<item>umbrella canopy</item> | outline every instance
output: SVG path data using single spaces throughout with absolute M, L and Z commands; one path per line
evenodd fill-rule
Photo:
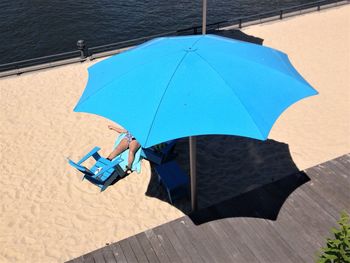
M 93 113 L 110 119 L 123 126 L 133 134 L 144 148 L 172 139 L 196 135 L 217 134 L 237 135 L 265 140 L 278 116 L 288 107 L 299 100 L 317 93 L 294 68 L 285 54 L 276 50 L 262 46 L 212 35 L 189 36 L 157 38 L 132 49 L 99 62 L 89 68 L 89 81 L 74 111 Z
M 196 135 L 217 134 L 238 135 L 262 140 L 266 139 L 274 123 L 282 112 L 292 104 L 305 97 L 317 94 L 316 90 L 311 87 L 294 68 L 285 54 L 273 49 L 253 44 L 211 35 L 158 38 L 127 51 L 97 63 L 89 68 L 89 81 L 74 111 L 91 113 L 103 116 L 121 125 L 132 133 L 144 148 L 172 139 L 190 136 L 191 196 L 192 209 L 197 210 L 196 185 Z

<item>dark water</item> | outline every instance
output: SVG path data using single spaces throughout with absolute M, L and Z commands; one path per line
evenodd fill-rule
M 201 10 L 202 0 L 170 0 L 164 1 L 148 0 L 144 1 L 128 0 L 37 0 L 0 0 L 0 64 L 68 51 L 76 50 L 76 43 L 78 39 L 84 39 L 89 46 L 101 45 L 174 30 L 201 24 Z M 269 11 L 280 8 L 313 2 L 309 0 L 208 0 L 208 23 Z

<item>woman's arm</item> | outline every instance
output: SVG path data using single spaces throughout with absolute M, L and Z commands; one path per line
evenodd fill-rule
M 117 127 L 113 125 L 108 125 L 108 128 L 115 131 L 119 133 L 125 133 L 128 131 L 122 128 Z

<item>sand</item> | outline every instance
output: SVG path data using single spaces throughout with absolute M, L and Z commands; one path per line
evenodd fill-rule
M 151 173 L 150 164 L 143 160 L 141 174 L 134 173 L 100 193 L 98 188 L 86 181 L 81 181 L 81 175 L 67 164 L 66 157 L 77 160 L 86 152 L 96 145 L 102 148 L 102 154 L 108 154 L 117 135 L 106 128 L 110 121 L 97 116 L 71 112 L 84 89 L 87 79 L 87 68 L 95 61 L 65 66 L 0 79 L 0 151 L 1 155 L 0 174 L 0 262 L 62 262 L 137 233 L 182 216 L 188 209 L 188 202 L 183 201 L 174 206 L 167 202 L 164 193 L 160 192 Z M 350 5 L 252 27 L 242 30 L 246 34 L 264 39 L 264 45 L 276 48 L 288 54 L 293 64 L 306 79 L 318 90 L 320 94 L 297 103 L 290 108 L 279 118 L 265 143 L 249 139 L 226 136 L 212 136 L 200 137 L 198 141 L 199 195 L 200 206 L 203 207 L 277 179 L 300 169 L 304 169 L 349 152 L 350 148 L 350 47 L 349 29 Z M 177 148 L 179 163 L 187 169 L 186 142 L 182 141 Z

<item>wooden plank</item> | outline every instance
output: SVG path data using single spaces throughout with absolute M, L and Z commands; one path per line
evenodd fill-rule
M 288 198 L 283 207 L 284 207 L 285 213 L 289 213 L 291 209 L 293 212 L 289 218 L 287 224 L 294 222 L 294 230 L 288 231 L 292 233 L 292 235 L 296 231 L 302 230 L 307 222 L 306 221 L 300 222 L 301 221 L 299 217 L 298 212 L 295 208 L 296 191 L 297 193 L 299 188 L 293 192 Z M 293 181 L 295 179 L 291 178 L 291 183 L 295 183 L 295 186 L 291 186 L 293 187 L 288 190 L 289 187 L 285 188 L 284 184 L 290 180 L 282 180 L 276 184 L 272 184 L 269 186 L 263 188 L 262 191 L 270 191 L 270 194 L 278 199 L 285 198 L 285 192 L 284 194 L 285 189 L 289 191 L 293 189 L 296 186 L 300 185 L 299 178 L 302 184 L 303 180 L 304 182 L 303 176 L 296 177 L 297 180 Z M 300 239 L 300 234 L 292 236 L 297 240 L 292 240 L 294 241 L 294 245 L 293 249 L 300 251 L 299 255 L 304 254 L 303 250 L 298 243 L 308 241 L 314 244 L 317 237 L 307 234 L 303 233 L 304 239 Z M 308 245 L 309 248 L 308 251 L 313 251 L 315 246 Z M 281 235 L 281 239 L 287 240 L 287 238 Z M 279 191 L 275 189 L 276 186 L 282 189 Z M 296 207 L 299 209 L 300 204 Z M 281 215 L 281 210 L 280 213 L 278 221 Z M 283 231 L 283 229 L 279 229 L 279 231 Z M 265 199 L 266 195 L 263 195 Z M 290 243 L 286 242 L 288 245 Z M 313 258 L 311 256 L 310 260 Z M 302 187 L 305 185 L 301 186 Z
M 232 261 L 234 257 L 231 257 L 231 253 L 228 253 L 223 247 L 219 245 L 219 241 L 220 237 L 216 236 L 216 232 L 206 223 L 201 225 L 195 226 L 188 216 L 184 218 L 185 223 L 189 226 L 190 231 L 196 239 L 200 241 L 200 244 L 202 244 L 201 249 L 205 251 L 201 252 L 206 259 L 212 262 L 223 262 Z
M 190 237 L 192 243 L 198 252 L 205 262 L 223 262 L 225 255 L 224 257 L 225 252 L 221 249 L 221 255 L 218 250 L 220 249 L 207 234 L 203 229 L 204 224 L 197 226 L 195 226 L 191 220 L 187 217 L 183 217 L 182 224 L 185 231 Z M 212 232 L 214 235 L 215 233 L 213 230 Z
M 339 218 L 340 212 L 341 210 L 337 208 L 336 204 L 333 204 L 328 201 L 330 200 L 325 199 L 322 193 L 317 192 L 314 188 L 308 187 L 304 187 L 306 188 L 301 188 L 297 190 L 308 195 L 308 199 L 309 198 L 313 200 L 313 202 L 317 202 L 317 203 L 322 205 L 322 209 L 335 219 L 338 220 Z
M 292 202 L 286 202 L 285 206 L 286 212 L 290 215 L 290 219 L 300 224 L 298 231 L 299 233 L 302 232 L 306 234 L 305 239 L 309 244 L 310 251 L 312 247 L 314 251 L 319 248 L 323 245 L 323 240 L 320 239 L 319 231 L 322 227 L 327 229 L 329 225 L 328 219 L 324 219 L 320 217 L 322 217 L 322 213 L 318 216 L 314 214 L 311 215 L 312 211 L 318 208 L 307 203 L 299 197 L 293 194 L 293 197 L 290 198 Z
M 171 262 L 181 262 L 180 256 L 174 248 L 167 235 L 163 228 L 159 227 L 155 227 L 157 228 L 154 228 L 154 232 L 158 239 L 164 249 L 164 250 Z
M 350 181 L 347 177 L 347 171 L 343 171 L 343 169 L 340 164 L 338 165 L 333 161 L 329 161 L 329 162 L 317 166 L 311 169 L 312 170 L 317 170 L 321 172 L 324 176 L 320 177 L 316 177 L 316 179 L 323 180 L 327 180 L 327 182 L 337 186 L 337 189 L 341 189 L 344 193 L 346 195 L 349 197 L 350 195 L 349 191 L 345 191 L 349 188 L 345 187 L 350 185 Z
M 292 260 L 291 256 L 294 251 L 291 252 L 290 249 L 287 245 L 283 246 L 282 244 L 277 244 L 276 239 L 275 241 L 276 236 L 272 236 L 272 233 L 263 232 L 267 229 L 267 227 L 263 228 L 263 225 L 257 223 L 264 220 L 259 220 L 252 218 L 240 218 L 239 221 L 243 222 L 239 225 L 244 225 L 245 234 L 251 242 L 247 244 L 251 247 L 253 243 L 256 248 L 258 253 L 262 256 L 261 261 L 264 262 L 267 260 L 267 262 L 297 262 Z
M 290 198 L 292 202 L 287 202 L 284 207 L 286 208 L 286 213 L 289 214 L 289 219 L 299 224 L 298 228 L 298 232 L 303 232 L 307 235 L 303 237 L 305 238 L 305 240 L 310 246 L 311 247 L 315 248 L 319 246 L 318 241 L 319 239 L 317 234 L 316 234 L 312 231 L 312 227 L 313 225 L 318 223 L 315 218 L 310 217 L 308 214 L 309 212 L 304 205 L 304 204 L 301 205 L 299 200 L 293 195 L 294 196 Z
M 94 256 L 93 257 L 94 252 L 95 251 L 91 252 L 87 254 L 86 253 L 83 257 L 84 262 L 87 263 L 95 263 Z
M 295 253 L 303 259 L 302 263 L 303 262 L 314 262 L 314 255 L 311 251 L 315 251 L 315 247 L 313 246 L 309 236 L 303 229 L 305 226 L 296 221 L 293 216 L 286 212 L 285 208 L 280 214 L 276 222 L 270 221 L 265 221 L 269 224 L 277 231 L 283 240 L 292 248 Z
M 153 263 L 153 262 L 157 263 L 159 262 L 158 258 L 145 233 L 144 232 L 136 235 L 137 240 L 138 240 L 140 245 L 145 253 L 148 260 L 148 261 Z
M 145 233 L 148 239 L 156 254 L 160 262 L 170 262 L 170 260 L 167 256 L 162 245 L 158 239 L 156 235 L 152 229 L 145 231 Z
M 137 259 L 137 262 L 149 262 L 145 253 L 144 252 L 137 239 L 136 236 L 131 236 L 133 237 L 129 237 L 128 240 L 135 255 Z
M 100 249 L 93 251 L 92 255 L 93 253 L 94 262 L 97 263 L 105 263 L 105 261 L 102 250 L 104 250 L 102 249 L 104 248 Z
M 145 253 L 148 260 L 150 262 L 158 263 L 159 261 L 157 256 L 148 239 L 145 233 L 144 232 L 136 235 L 136 237 L 140 244 L 142 248 Z
M 308 170 L 307 173 L 312 180 L 310 187 L 317 188 L 315 191 L 321 192 L 325 197 L 328 200 L 332 203 L 341 205 L 344 210 L 349 204 L 344 197 L 350 195 L 346 193 L 349 188 L 345 185 L 343 185 L 335 180 L 328 168 L 315 167 Z
M 341 169 L 342 170 L 342 174 L 340 174 L 344 179 L 349 180 L 350 180 L 350 165 L 346 165 L 341 162 L 337 159 L 335 161 L 334 159 L 334 164 L 338 166 L 340 170 Z
M 285 201 L 278 215 L 276 222 L 270 221 L 266 221 L 274 227 L 281 237 L 296 253 L 298 255 L 302 257 L 306 262 L 310 262 L 314 261 L 313 255 L 310 256 L 310 251 L 314 251 L 313 240 L 307 232 L 303 231 L 303 229 L 305 226 L 304 222 L 300 222 L 298 212 L 294 209 L 295 201 L 295 193 L 301 188 L 308 184 L 303 184 L 307 179 L 303 173 L 293 175 L 290 179 L 280 181 L 275 184 L 264 187 L 264 191 L 269 191 L 273 198 L 279 199 L 288 198 Z M 292 193 L 290 193 L 291 190 L 298 186 L 298 185 L 302 185 Z M 284 191 L 291 194 L 287 198 Z M 294 185 L 289 186 L 289 182 Z M 293 212 L 290 213 L 291 208 Z
M 306 192 L 302 191 L 297 191 L 296 193 L 296 197 L 300 198 L 300 203 L 303 205 L 305 210 L 310 219 L 310 223 L 309 226 L 312 226 L 313 232 L 314 233 L 318 233 L 321 239 L 321 242 L 325 242 L 323 236 L 327 234 L 330 228 L 335 226 L 336 224 L 336 217 L 331 215 L 323 208 L 324 204 L 320 204 L 316 201 L 315 201 L 311 198 L 309 196 Z M 313 224 L 311 223 L 316 222 Z
M 215 231 L 215 227 L 212 226 L 211 222 L 199 226 L 202 230 L 206 237 L 206 243 L 210 246 L 212 246 L 212 249 L 208 249 L 208 251 L 216 260 L 220 262 L 226 261 L 232 262 L 236 262 L 239 254 L 238 250 L 233 247 L 229 247 L 227 243 L 225 243 L 222 236 L 218 234 L 218 231 Z
M 205 263 L 206 262 L 217 262 L 217 259 L 212 254 L 211 250 L 215 248 L 208 245 L 208 239 L 202 232 L 198 226 L 196 227 L 191 220 L 187 217 L 183 217 L 181 221 L 179 222 L 178 223 L 189 238 L 189 240 L 195 248 L 198 253 Z
M 114 256 L 116 259 L 118 263 L 127 263 L 127 261 L 122 250 L 120 245 L 119 242 L 115 243 L 114 243 L 108 246 L 110 247 L 112 251 Z
M 310 187 L 314 188 L 316 192 L 322 193 L 326 199 L 333 203 L 339 202 L 343 207 L 344 207 L 346 203 L 339 200 L 338 201 L 339 193 L 344 192 L 339 188 L 341 188 L 339 183 L 333 175 L 329 173 L 327 173 L 326 169 L 318 167 L 315 167 L 315 168 L 308 170 L 308 175 L 312 178 L 312 182 L 310 185 Z
M 278 193 L 274 195 L 265 190 L 265 186 L 254 191 L 254 198 L 246 194 L 246 198 L 241 198 L 242 208 L 238 206 L 237 207 L 240 211 L 237 212 L 238 216 L 242 214 L 259 217 L 273 217 L 277 209 L 277 212 L 290 191 L 305 181 L 302 177 L 298 177 L 287 178 L 283 178 L 280 182 L 276 182 L 270 185 L 269 188 L 272 193 L 276 192 Z M 275 261 L 283 261 L 281 254 L 288 254 L 291 249 L 286 242 L 281 244 L 272 239 L 264 245 L 264 240 L 267 239 L 264 232 L 259 231 L 260 221 L 262 220 L 254 220 L 245 219 L 249 221 L 246 227 L 248 231 L 247 235 L 253 232 L 253 235 L 250 239 L 250 242 L 245 242 L 251 248 L 251 242 L 259 242 L 256 246 L 259 252 L 264 255 L 266 260 Z M 277 236 L 278 241 L 283 241 L 282 237 Z M 221 214 L 225 209 L 221 207 L 219 213 Z M 254 253 L 256 258 L 260 258 L 258 254 Z M 264 249 L 269 252 L 264 254 L 264 253 Z M 275 246 L 280 246 L 276 250 Z M 237 226 L 243 225 L 242 222 Z M 295 257 L 294 262 L 298 260 Z M 224 213 L 222 217 L 226 217 Z M 237 225 L 236 221 L 233 225 Z M 259 224 L 258 226 L 253 225 L 255 224 Z M 222 219 L 226 221 L 228 219 Z M 234 219 L 239 221 L 240 219 Z M 293 261 L 293 257 L 290 257 Z M 249 260 L 253 262 L 253 259 Z M 238 249 L 242 246 L 241 244 Z M 257 237 L 253 236 L 258 235 Z
M 350 179 L 349 174 L 350 172 L 348 167 L 342 166 L 344 165 L 336 160 L 332 160 L 328 162 L 324 165 L 334 172 L 333 174 L 336 176 L 341 177 L 338 179 L 340 179 L 346 184 L 350 184 Z
M 216 233 L 221 237 L 221 245 L 225 247 L 227 250 L 231 251 L 232 257 L 234 258 L 233 262 L 258 262 L 258 260 L 254 254 L 249 248 L 247 244 L 243 242 L 239 237 L 234 235 L 234 234 L 230 228 L 228 228 L 228 224 L 230 220 L 236 220 L 233 218 L 229 218 L 227 219 L 217 220 L 209 223 L 209 226 L 213 228 Z
M 170 222 L 169 225 L 174 232 L 182 243 L 184 248 L 186 249 L 187 253 L 191 258 L 192 263 L 193 262 L 204 262 L 203 258 L 202 258 L 191 240 L 192 240 L 190 236 L 185 232 L 183 224 L 184 224 L 183 219 L 184 218 L 180 218 L 180 219 Z
M 163 224 L 165 225 L 161 225 L 160 227 L 166 234 L 169 240 L 173 246 L 176 251 L 179 256 L 180 254 L 181 262 L 188 263 L 192 263 L 191 257 L 188 254 L 186 250 L 183 246 L 183 242 L 179 240 L 177 236 L 169 225 L 170 224 Z
M 68 263 L 84 263 L 83 256 L 81 256 L 79 257 L 65 262 Z
M 281 236 L 277 230 L 273 226 L 273 224 L 268 224 L 266 220 L 262 220 L 250 219 L 248 223 L 252 230 L 256 232 L 260 236 L 262 240 L 265 240 L 265 244 L 269 247 L 269 250 L 274 252 L 272 253 L 276 255 L 276 262 L 302 262 L 301 258 L 292 248 Z M 244 219 L 247 220 L 249 219 Z
M 338 162 L 344 165 L 345 168 L 346 166 L 347 170 L 350 170 L 350 153 L 348 154 L 346 154 L 337 158 L 336 157 L 337 162 Z
M 106 263 L 113 263 L 117 262 L 113 254 L 113 252 L 110 246 L 107 246 L 101 249 L 102 253 L 103 256 Z
M 239 238 L 240 239 L 249 246 L 249 247 L 253 253 L 259 261 L 257 262 L 277 262 L 273 260 L 275 258 L 270 252 L 272 251 L 268 251 L 265 245 L 264 244 L 265 242 L 254 232 L 250 230 L 249 226 L 246 221 L 241 218 L 236 218 L 235 220 L 235 224 L 232 224 L 232 221 L 227 221 L 228 223 L 231 228 L 230 232 L 234 233 L 235 238 Z
M 137 262 L 137 260 L 135 255 L 131 247 L 129 241 L 128 243 L 128 239 L 125 239 L 119 242 L 119 243 L 125 257 L 127 262 Z

